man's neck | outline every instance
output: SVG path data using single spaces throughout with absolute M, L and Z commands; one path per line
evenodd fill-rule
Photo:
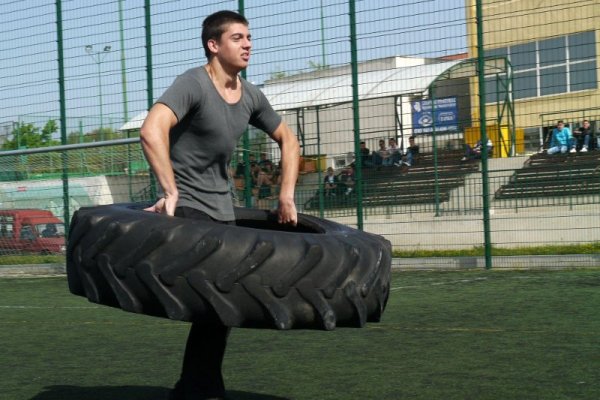
M 238 70 L 228 70 L 221 65 L 217 60 L 213 58 L 205 67 L 207 71 L 209 76 L 215 85 L 216 86 L 225 89 L 233 90 L 237 89 L 238 85 Z

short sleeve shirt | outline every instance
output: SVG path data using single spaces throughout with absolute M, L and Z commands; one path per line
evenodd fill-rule
M 242 92 L 240 100 L 236 104 L 227 103 L 218 92 L 204 67 L 198 67 L 189 70 L 177 77 L 174 82 L 157 101 L 169 107 L 177 117 L 178 122 L 170 131 L 170 156 L 179 193 L 178 206 L 187 206 L 205 212 L 213 218 L 222 221 L 234 221 L 233 206 L 228 184 L 228 167 L 232 153 L 239 139 L 249 124 L 272 135 L 281 122 L 281 117 L 273 110 L 265 96 L 258 88 L 241 78 Z

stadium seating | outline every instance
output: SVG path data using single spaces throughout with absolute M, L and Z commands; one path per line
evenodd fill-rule
M 510 178 L 508 183 L 501 186 L 495 193 L 495 199 L 509 199 L 539 197 L 572 196 L 577 195 L 600 194 L 600 152 L 595 151 L 584 153 L 573 153 L 549 155 L 545 154 L 534 154 L 525 163 L 522 169 L 516 170 Z
M 409 204 L 436 203 L 436 172 L 434 156 L 430 152 L 418 156 L 412 166 L 367 168 L 363 168 L 362 205 L 368 207 Z M 441 203 L 449 200 L 451 190 L 464 184 L 466 175 L 479 170 L 479 160 L 464 162 L 460 161 L 463 155 L 463 151 L 440 151 L 437 158 L 437 192 Z M 336 196 L 324 197 L 324 205 L 325 209 L 352 207 L 356 206 L 357 199 L 353 191 L 349 196 L 339 192 Z M 319 209 L 319 195 L 318 191 L 303 205 L 306 210 Z

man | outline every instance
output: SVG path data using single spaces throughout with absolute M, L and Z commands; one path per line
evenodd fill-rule
M 401 155 L 400 150 L 397 146 L 397 143 L 395 138 L 389 138 L 388 141 L 388 158 L 384 159 L 383 164 L 383 165 L 387 166 L 391 166 L 395 164 L 398 164 L 401 160 Z
M 386 149 L 386 144 L 384 139 L 380 139 L 378 143 L 379 144 L 379 148 L 378 150 L 373 152 L 373 162 L 375 166 L 378 166 L 385 165 L 386 161 L 385 160 L 390 157 L 389 156 L 389 152 L 387 148 Z
M 331 166 L 327 168 L 327 173 L 324 179 L 325 196 L 329 197 L 330 196 L 334 196 L 336 195 L 336 191 L 338 180 L 337 176 L 334 174 L 334 170 Z
M 409 145 L 407 149 L 406 157 L 406 161 L 404 161 L 404 164 L 409 167 L 412 166 L 412 165 L 415 160 L 415 159 L 419 152 L 419 145 L 415 145 L 415 137 L 410 135 L 409 140 Z
M 587 152 L 590 148 L 591 141 L 593 136 L 589 120 L 585 119 L 582 123 L 582 126 L 578 129 L 574 131 L 574 133 L 578 147 L 579 147 L 581 152 Z
M 472 148 L 469 144 L 465 144 L 465 154 L 461 161 L 466 161 L 470 160 L 481 159 L 483 150 L 483 144 L 481 140 L 478 140 Z M 487 157 L 491 157 L 493 150 L 493 142 L 489 138 L 486 145 L 487 149 Z
M 548 154 L 554 154 L 559 152 L 565 154 L 568 150 L 570 146 L 571 148 L 570 152 L 576 152 L 575 145 L 569 128 L 565 127 L 563 120 L 558 120 L 556 127 L 552 131 L 551 137 L 550 146 L 547 151 Z
M 162 188 L 164 195 L 148 211 L 183 217 L 231 224 L 235 223 L 232 200 L 228 188 L 227 166 L 237 142 L 249 123 L 270 135 L 281 148 L 282 179 L 277 212 L 279 223 L 297 225 L 297 215 L 294 194 L 299 162 L 299 144 L 291 130 L 273 110 L 264 95 L 257 88 L 237 75 L 248 66 L 252 46 L 247 19 L 232 11 L 220 11 L 209 16 L 203 21 L 202 42 L 208 61 L 206 65 L 191 69 L 180 75 L 152 107 L 141 129 L 141 139 L 144 153 Z M 221 369 L 229 328 L 222 326 L 203 327 L 200 322 L 193 322 L 189 335 L 180 378 L 170 395 L 170 399 L 196 399 L 223 398 L 225 392 Z
M 364 167 L 370 167 L 373 165 L 372 161 L 372 157 L 370 151 L 370 149 L 366 147 L 366 143 L 362 140 L 360 143 L 360 154 L 363 168 Z

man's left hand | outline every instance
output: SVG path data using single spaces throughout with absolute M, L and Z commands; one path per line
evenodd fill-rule
M 277 211 L 278 217 L 278 222 L 282 224 L 288 224 L 293 226 L 297 226 L 297 212 L 295 204 L 293 199 L 281 199 L 280 197 Z

